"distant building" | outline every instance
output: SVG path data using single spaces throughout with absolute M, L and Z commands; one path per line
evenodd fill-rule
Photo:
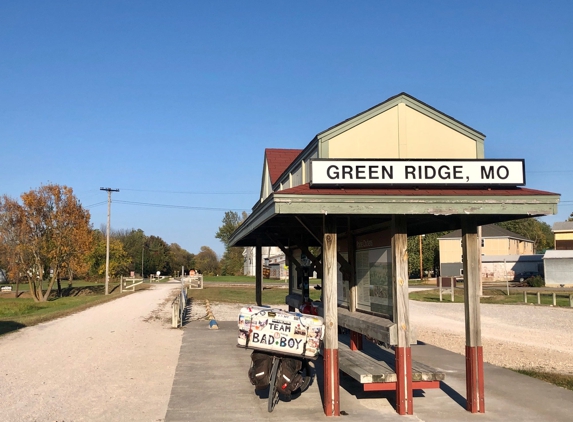
M 518 276 L 522 265 L 516 266 L 519 260 L 514 257 L 517 256 L 534 255 L 534 242 L 519 234 L 512 232 L 494 224 L 482 226 L 481 241 L 481 253 L 483 257 L 487 256 L 489 261 L 502 263 L 506 258 L 506 264 L 504 271 L 508 266 L 508 262 L 512 263 L 510 268 L 501 280 L 508 278 L 513 279 Z M 462 248 L 462 242 L 461 230 L 457 230 L 439 238 L 440 268 L 440 274 L 443 276 L 455 276 L 459 277 L 463 276 Z M 494 273 L 498 273 L 499 269 L 487 271 L 488 267 L 483 265 L 483 258 L 482 261 L 482 277 L 487 279 L 489 274 Z M 535 258 L 540 263 L 541 255 Z
M 556 287 L 560 287 L 561 285 L 569 287 L 573 286 L 573 250 L 550 250 L 545 252 L 544 258 L 545 276 L 545 282 L 546 286 Z
M 569 221 L 567 222 L 557 222 L 553 224 L 552 230 L 554 234 L 554 246 L 555 250 L 573 250 L 573 221 Z
M 263 268 L 265 268 L 271 271 L 270 265 L 277 266 L 280 261 L 282 264 L 283 268 L 285 264 L 285 257 L 283 252 L 277 247 L 262 247 Z M 246 247 L 243 252 L 244 264 L 244 275 L 249 276 L 256 276 L 256 247 Z M 274 278 L 272 272 L 270 273 L 270 278 L 281 279 L 281 272 Z

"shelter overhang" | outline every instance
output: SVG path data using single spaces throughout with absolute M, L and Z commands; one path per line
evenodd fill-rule
M 346 228 L 343 223 L 340 229 L 359 229 L 368 225 L 382 225 L 390 220 L 392 215 L 408 215 L 410 235 L 446 230 L 454 230 L 460 228 L 460 219 L 454 216 L 474 215 L 481 225 L 522 218 L 556 214 L 560 195 L 555 193 L 525 188 L 430 188 L 340 189 L 336 188 L 312 189 L 308 183 L 273 193 L 263 202 L 254 207 L 253 212 L 237 230 L 231 239 L 231 244 L 238 246 L 253 246 L 257 236 L 266 238 L 266 243 L 273 245 L 276 240 L 287 242 L 294 229 L 300 222 L 300 218 L 315 219 L 324 215 L 334 215 L 352 220 Z M 270 237 L 264 235 L 271 233 Z

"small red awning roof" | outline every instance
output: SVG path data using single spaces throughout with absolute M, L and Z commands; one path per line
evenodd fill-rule
M 271 184 L 274 184 L 287 168 L 302 151 L 302 149 L 265 149 L 265 154 L 268 166 L 269 175 L 271 180 Z
M 408 196 L 509 196 L 544 195 L 560 195 L 555 193 L 520 187 L 515 188 L 493 187 L 489 189 L 485 188 L 462 188 L 458 187 L 428 188 L 416 188 L 412 187 L 380 188 L 311 188 L 308 183 L 291 188 L 274 192 L 274 195 L 286 194 L 291 195 L 358 195 L 399 196 L 403 195 Z

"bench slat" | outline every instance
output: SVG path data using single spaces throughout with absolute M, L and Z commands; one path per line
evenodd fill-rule
M 363 384 L 372 383 L 396 382 L 395 365 L 395 357 L 394 352 L 369 342 L 364 342 L 364 352 L 351 350 L 348 344 L 349 339 L 345 336 L 340 336 L 339 347 L 339 368 L 343 371 Z M 445 374 L 417 361 L 412 361 L 412 381 L 439 381 L 444 380 Z
M 397 331 L 395 323 L 387 319 L 376 316 L 365 314 L 358 312 L 351 312 L 344 308 L 338 308 L 338 324 L 343 327 L 350 330 L 364 334 L 370 337 L 393 346 L 397 344 Z

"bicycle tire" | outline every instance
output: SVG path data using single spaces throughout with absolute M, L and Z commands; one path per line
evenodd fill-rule
M 277 384 L 277 377 L 280 364 L 280 358 L 274 355 L 271 371 L 269 390 L 268 399 L 268 412 L 272 412 L 275 406 L 279 400 L 279 395 L 276 384 Z
M 303 360 L 303 367 L 301 370 L 301 374 L 303 378 L 303 382 L 300 388 L 301 392 L 301 393 L 306 391 L 308 389 L 312 382 L 313 378 L 313 369 L 314 369 L 309 361 L 305 360 L 304 362 Z

